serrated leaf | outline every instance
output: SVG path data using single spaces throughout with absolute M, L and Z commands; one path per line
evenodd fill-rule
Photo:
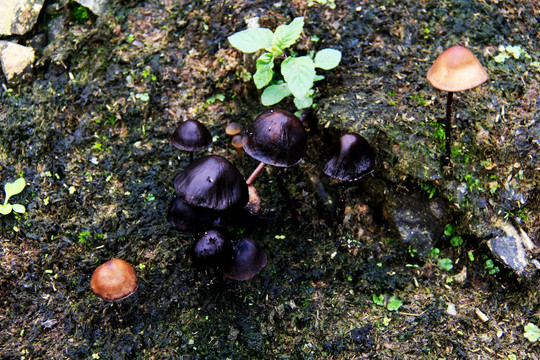
M 228 37 L 228 40 L 232 46 L 241 51 L 245 53 L 253 53 L 261 49 L 269 48 L 272 45 L 273 33 L 270 29 L 264 28 L 254 28 L 252 29 L 247 29 L 236 33 Z
M 315 76 L 316 76 L 313 60 L 308 56 L 301 57 L 289 57 L 282 62 L 281 71 L 285 81 L 288 85 L 289 89 L 295 97 L 300 99 L 304 98 L 308 91 L 312 88 Z
M 265 86 L 271 81 L 274 74 L 273 69 L 274 65 L 273 61 L 274 59 L 270 53 L 266 52 L 261 55 L 257 60 L 256 65 L 257 70 L 253 77 L 254 82 L 257 88 L 260 89 Z
M 295 43 L 300 36 L 302 32 L 304 24 L 304 17 L 296 17 L 290 24 L 286 25 L 282 25 L 277 28 L 273 35 L 272 44 L 280 48 L 280 49 L 284 49 L 290 46 Z
M 12 209 L 14 212 L 21 213 L 25 213 L 26 211 L 24 206 L 20 204 L 14 204 L 12 205 Z
M 0 214 L 5 215 L 7 215 L 12 212 L 12 205 L 8 203 L 4 205 L 1 205 L 0 203 Z
M 5 203 L 7 203 L 7 202 L 11 196 L 18 194 L 23 191 L 26 185 L 25 179 L 24 178 L 20 178 L 11 183 L 6 183 L 4 187 L 6 196 Z
M 277 85 L 272 85 L 266 88 L 263 92 L 261 96 L 261 101 L 264 106 L 270 106 L 275 104 L 279 102 L 284 98 L 292 94 L 291 93 L 286 84 L 281 84 Z
M 338 66 L 341 60 L 342 55 L 340 51 L 333 49 L 323 49 L 316 53 L 314 61 L 315 63 L 315 67 L 324 69 L 325 70 L 329 70 Z

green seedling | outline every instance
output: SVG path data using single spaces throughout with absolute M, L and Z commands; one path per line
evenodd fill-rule
M 336 67 L 341 60 L 341 51 L 327 48 L 306 56 L 291 56 L 286 54 L 285 50 L 294 44 L 300 38 L 304 25 L 304 17 L 297 17 L 289 24 L 279 26 L 274 32 L 266 28 L 253 28 L 241 31 L 228 37 L 230 44 L 237 49 L 247 54 L 265 50 L 258 58 L 256 62 L 256 73 L 252 76 L 257 89 L 265 88 L 261 96 L 262 105 L 268 106 L 276 104 L 286 97 L 292 95 L 296 106 L 299 110 L 307 108 L 313 105 L 313 97 L 315 92 L 313 88 L 314 83 L 325 78 L 315 72 L 317 67 L 326 71 Z M 276 60 L 282 60 L 280 67 L 281 78 L 274 73 L 274 68 Z
M 524 336 L 531 342 L 537 342 L 540 337 L 540 328 L 534 324 L 532 323 L 528 323 L 524 328 L 525 331 Z
M 8 215 L 13 211 L 17 213 L 25 213 L 25 207 L 20 204 L 11 204 L 8 202 L 11 197 L 20 193 L 23 191 L 26 185 L 25 179 L 21 177 L 13 182 L 11 183 L 6 183 L 4 187 L 5 195 L 5 199 L 3 205 L 0 205 L 0 214 L 4 215 Z

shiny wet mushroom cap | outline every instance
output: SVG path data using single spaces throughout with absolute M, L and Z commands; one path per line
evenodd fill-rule
M 91 288 L 95 295 L 107 301 L 116 301 L 121 300 L 135 293 L 138 286 L 138 281 L 135 271 L 131 265 L 125 261 L 120 259 L 112 259 L 96 268 L 92 276 L 91 283 Z
M 307 133 L 299 119 L 294 114 L 281 110 L 270 110 L 260 114 L 242 135 L 242 144 L 245 151 L 252 157 L 266 164 L 282 167 L 287 167 L 295 165 L 304 157 L 307 151 Z
M 235 255 L 233 261 L 223 268 L 223 274 L 227 277 L 236 280 L 242 281 L 251 279 L 261 270 L 267 265 L 267 257 L 265 253 L 254 240 L 247 238 L 242 238 L 235 247 Z
M 218 219 L 218 214 L 211 209 L 199 207 L 188 204 L 176 197 L 174 197 L 170 204 L 167 215 L 167 219 L 174 228 L 180 232 L 197 233 L 201 231 L 209 226 Z
M 233 246 L 231 241 L 218 230 L 207 230 L 195 243 L 192 250 L 192 258 L 195 265 L 199 267 L 213 267 L 220 266 L 232 260 L 233 256 Z
M 211 144 L 212 138 L 211 134 L 203 124 L 196 120 L 187 120 L 179 125 L 173 133 L 171 137 L 171 143 L 176 147 L 181 150 L 192 152 L 202 150 L 206 148 Z
M 367 140 L 358 134 L 348 133 L 343 135 L 339 138 L 339 142 L 331 159 L 324 165 L 323 172 L 329 176 L 344 181 L 355 181 L 368 174 L 374 171 L 375 161 L 375 152 Z
M 174 181 L 175 195 L 186 203 L 191 205 L 218 210 L 226 210 L 232 208 L 242 208 L 248 201 L 248 192 L 247 185 L 238 169 L 226 159 L 217 155 L 209 155 L 200 158 L 191 163 L 185 168 L 178 173 Z

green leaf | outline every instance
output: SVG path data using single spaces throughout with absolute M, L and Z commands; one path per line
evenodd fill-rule
M 245 53 L 253 53 L 261 49 L 270 48 L 272 44 L 273 34 L 271 30 L 266 28 L 255 28 L 251 29 L 247 29 L 236 33 L 228 37 L 230 44 L 237 49 Z
M 314 61 L 315 63 L 315 67 L 320 68 L 327 70 L 334 68 L 340 63 L 342 55 L 340 51 L 333 49 L 323 49 L 316 53 Z
M 279 102 L 284 98 L 292 94 L 291 93 L 287 86 L 288 85 L 284 83 L 277 85 L 272 85 L 266 88 L 263 92 L 261 96 L 261 101 L 264 106 L 268 106 L 273 105 Z
M 24 206 L 20 204 L 14 204 L 12 205 L 12 209 L 14 212 L 21 213 L 25 213 L 26 211 Z
M 390 311 L 394 311 L 398 310 L 401 306 L 402 305 L 402 301 L 396 297 L 394 296 L 393 296 L 389 298 L 387 304 L 387 309 Z
M 312 88 L 315 76 L 316 76 L 313 60 L 308 56 L 304 56 L 300 57 L 289 57 L 283 61 L 281 68 L 281 72 L 288 85 L 289 89 L 295 97 L 300 99 L 304 98 L 308 91 Z
M 295 97 L 294 99 L 294 103 L 297 109 L 304 109 L 309 107 L 312 106 L 313 102 L 313 98 L 310 96 L 308 95 L 301 99 Z
M 384 304 L 385 296 L 382 294 L 376 295 L 378 294 L 374 294 L 373 293 L 372 298 L 374 302 L 374 303 L 380 306 L 384 306 Z
M 274 59 L 270 53 L 265 52 L 257 59 L 256 66 L 257 71 L 253 76 L 254 83 L 258 89 L 260 89 L 265 86 L 271 81 L 274 74 L 273 69 L 274 65 L 273 61 Z
M 528 323 L 524 328 L 525 332 L 524 335 L 528 340 L 532 342 L 536 342 L 540 337 L 540 328 L 534 324 L 532 323 Z
M 0 205 L 0 214 L 5 215 L 7 215 L 12 212 L 12 205 L 8 203 L 4 205 Z
M 4 204 L 8 203 L 9 198 L 13 196 L 22 192 L 26 185 L 25 179 L 24 178 L 20 178 L 11 183 L 6 183 L 4 189 L 5 187 L 6 200 L 5 198 Z
M 442 269 L 448 271 L 452 270 L 453 266 L 453 263 L 451 259 L 447 258 L 442 258 L 438 260 L 437 265 Z
M 304 17 L 296 17 L 290 24 L 286 25 L 282 25 L 277 28 L 273 35 L 272 44 L 280 48 L 280 49 L 284 49 L 290 46 L 295 43 L 300 36 L 303 29 L 304 23 Z

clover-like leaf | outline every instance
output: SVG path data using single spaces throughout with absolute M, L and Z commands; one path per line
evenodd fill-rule
M 315 70 L 315 66 L 312 59 L 308 56 L 303 56 L 301 57 L 289 57 L 283 61 L 281 68 L 281 72 L 291 92 L 295 97 L 300 99 L 304 98 L 308 91 L 312 88 L 315 76 L 316 76 Z
M 247 29 L 236 33 L 228 37 L 228 40 L 232 46 L 241 51 L 245 53 L 253 53 L 261 49 L 270 48 L 272 44 L 273 33 L 270 29 L 264 28 L 254 28 L 252 29 Z

